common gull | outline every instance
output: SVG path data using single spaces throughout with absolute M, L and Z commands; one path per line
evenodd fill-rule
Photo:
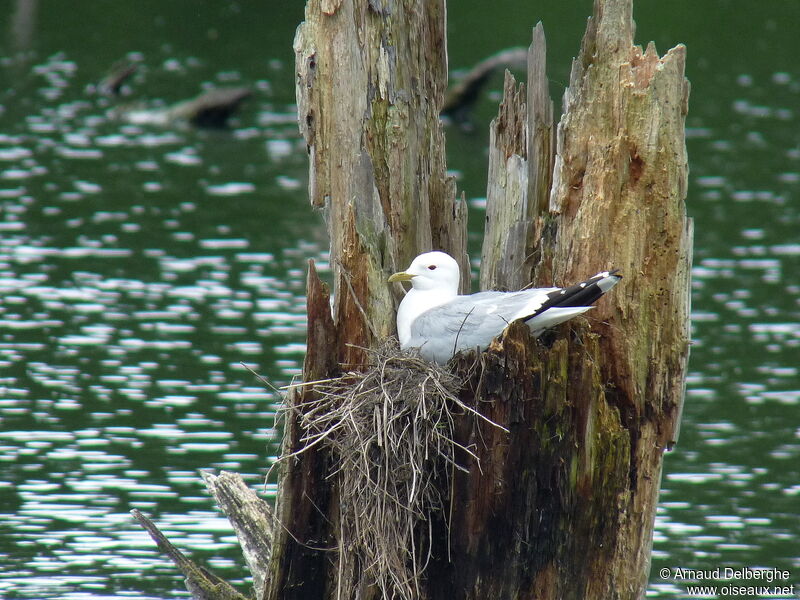
M 486 291 L 468 295 L 458 295 L 460 276 L 458 263 L 446 253 L 437 251 L 417 255 L 407 270 L 391 275 L 389 282 L 410 281 L 412 287 L 401 301 L 397 314 L 397 328 L 401 349 L 417 348 L 423 358 L 443 365 L 459 351 L 477 348 L 482 350 L 513 321 L 520 319 L 527 323 L 534 336 L 538 337 L 544 330 L 574 317 L 592 308 L 591 304 L 615 285 L 622 277 L 615 271 L 605 271 L 573 286 L 528 289 L 514 292 Z

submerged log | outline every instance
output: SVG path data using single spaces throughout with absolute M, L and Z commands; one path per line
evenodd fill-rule
M 97 93 L 108 96 L 120 96 L 123 84 L 138 70 L 138 64 L 127 61 L 120 61 L 112 66 L 110 71 L 100 82 L 95 89 Z
M 450 118 L 463 127 L 471 129 L 470 114 L 490 78 L 502 68 L 524 67 L 527 63 L 527 51 L 523 48 L 509 48 L 493 55 L 477 63 L 452 86 L 448 89 L 441 112 L 442 115 Z
M 238 109 L 244 100 L 252 95 L 252 90 L 248 88 L 218 88 L 203 93 L 194 98 L 176 103 L 166 108 L 150 109 L 132 106 L 123 106 L 115 108 L 112 113 L 123 120 L 136 124 L 145 124 L 162 126 L 188 124 L 200 127 L 221 128 L 226 126 L 230 118 Z
M 220 88 L 207 91 L 190 100 L 173 105 L 167 111 L 168 121 L 179 121 L 183 120 L 200 127 L 224 127 L 230 118 L 238 109 L 244 100 L 251 96 L 253 92 L 250 88 L 241 87 L 239 88 Z

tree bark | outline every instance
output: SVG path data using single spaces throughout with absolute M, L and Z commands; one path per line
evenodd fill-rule
M 481 289 L 519 290 L 531 284 L 540 253 L 541 218 L 547 211 L 551 185 L 554 154 L 554 136 L 553 105 L 549 95 L 549 84 L 546 74 L 546 42 L 542 24 L 538 23 L 533 31 L 533 39 L 527 53 L 528 86 L 515 87 L 516 83 L 511 73 L 505 72 L 504 95 L 497 118 L 490 124 L 489 169 L 487 192 L 487 212 L 482 251 L 480 281 Z
M 443 130 L 438 116 L 447 82 L 444 0 L 308 0 L 304 22 L 298 29 L 295 40 L 299 122 L 310 156 L 309 194 L 312 206 L 323 210 L 331 239 L 331 263 L 334 274 L 333 311 L 329 311 L 328 295 L 311 266 L 308 289 L 308 344 L 302 379 L 311 382 L 340 374 L 341 369 L 360 369 L 365 361 L 364 351 L 394 333 L 395 292 L 386 282 L 388 275 L 405 267 L 420 251 L 436 249 L 447 251 L 461 263 L 466 285 L 469 273 L 466 257 L 466 204 L 455 198 L 455 184 L 446 174 Z M 357 575 L 337 563 L 338 501 L 342 491 L 330 480 L 331 458 L 322 444 L 284 462 L 277 502 L 277 528 L 265 598 L 276 600 L 326 598 L 355 581 Z M 283 454 L 291 454 L 300 448 L 299 417 L 316 396 L 312 386 L 290 394 Z M 349 593 L 364 598 L 377 591 L 352 588 Z
M 456 202 L 454 181 L 446 175 L 444 134 L 438 117 L 447 83 L 444 0 L 310 0 L 295 39 L 298 109 L 301 132 L 307 143 L 310 158 L 309 195 L 313 207 L 324 209 L 331 242 L 331 262 L 334 272 L 334 321 L 345 333 L 337 340 L 338 363 L 349 366 L 363 363 L 363 349 L 394 332 L 394 298 L 384 276 L 405 267 L 420 250 L 447 250 L 466 268 L 466 210 L 464 202 Z
M 487 193 L 486 223 L 482 251 L 480 289 L 518 290 L 530 283 L 534 256 L 534 212 L 536 207 L 529 197 L 529 168 L 527 150 L 527 108 L 524 83 L 517 85 L 512 75 L 506 70 L 504 84 L 504 97 L 497 116 L 490 125 L 489 166 Z
M 530 341 L 524 328 L 513 327 L 483 356 L 481 373 L 472 379 L 465 394 L 489 419 L 511 430 L 510 436 L 465 416 L 458 442 L 478 449 L 468 474 L 454 473 L 452 511 L 448 559 L 428 575 L 432 597 L 481 598 L 641 598 L 646 587 L 663 452 L 677 440 L 689 347 L 689 285 L 692 227 L 685 213 L 687 166 L 684 136 L 689 87 L 683 75 L 685 48 L 679 45 L 660 59 L 651 43 L 644 52 L 634 44 L 631 0 L 597 0 L 578 58 L 574 62 L 557 136 L 557 149 L 549 207 L 532 228 L 513 226 L 531 219 L 536 209 L 508 189 L 523 189 L 520 164 L 527 162 L 529 190 L 539 188 L 543 176 L 532 167 L 547 163 L 547 145 L 532 143 L 541 118 L 534 99 L 527 108 L 528 153 L 538 147 L 539 158 L 520 152 L 522 92 L 507 78 L 503 103 L 493 130 L 492 159 L 500 148 L 504 168 L 489 183 L 484 257 L 508 256 L 507 252 L 486 253 L 486 248 L 527 248 L 532 229 L 537 255 L 535 282 L 541 285 L 567 284 L 616 266 L 627 277 L 588 317 L 560 327 L 550 348 Z M 490 263 L 482 265 L 482 280 L 499 287 L 518 287 L 518 272 Z M 493 208 L 493 200 L 507 203 Z
M 451 513 L 441 517 L 433 534 L 434 554 L 421 587 L 428 598 L 639 598 L 645 591 L 663 451 L 675 441 L 682 403 L 688 347 L 688 281 L 691 258 L 691 224 L 684 214 L 687 168 L 683 130 L 688 98 L 682 45 L 660 58 L 651 44 L 644 52 L 633 44 L 632 0 L 598 0 L 572 72 L 553 154 L 552 113 L 544 72 L 545 44 L 542 28 L 537 26 L 529 56 L 529 91 L 507 75 L 504 100 L 492 131 L 487 217 L 481 277 L 483 287 L 517 289 L 533 281 L 539 285 L 568 284 L 611 267 L 621 268 L 626 278 L 589 316 L 557 329 L 551 346 L 530 339 L 525 327 L 513 326 L 483 356 L 478 370 L 465 358 L 459 365 L 466 382 L 462 399 L 510 433 L 466 414 L 458 419 L 456 441 L 476 452 L 459 457 L 469 472 L 454 471 L 450 484 Z M 441 46 L 443 7 L 400 3 L 358 8 L 356 1 L 339 3 L 330 14 L 313 1 L 297 37 L 301 121 L 311 154 L 311 203 L 327 208 L 336 278 L 332 328 L 336 333 L 337 363 L 358 362 L 349 344 L 365 346 L 394 330 L 382 315 L 394 315 L 383 281 L 387 268 L 403 267 L 417 252 L 462 244 L 463 227 L 451 185 L 445 180 L 441 132 L 435 120 L 442 89 L 443 54 L 427 55 Z M 335 552 L 329 552 L 326 591 L 311 597 L 296 592 L 309 589 L 309 575 L 295 562 L 297 576 L 268 598 L 329 597 L 338 576 Z M 347 492 L 322 486 L 306 492 L 328 522 L 328 549 L 336 548 L 335 497 Z M 419 71 L 415 81 L 432 85 L 410 110 L 411 73 L 393 74 L 403 64 Z M 350 597 L 371 597 L 377 590 L 353 589 Z M 319 482 L 324 460 L 308 471 Z M 311 334 L 308 353 L 323 352 Z M 359 35 L 343 42 L 356 21 Z M 423 126 L 411 118 L 421 113 L 428 119 Z M 463 245 L 456 246 L 455 255 L 463 259 Z M 439 183 L 421 183 L 434 175 Z

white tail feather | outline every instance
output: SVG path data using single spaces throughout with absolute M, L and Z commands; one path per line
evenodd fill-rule
M 554 326 L 585 312 L 594 307 L 592 306 L 583 306 L 581 307 L 567 307 L 565 308 L 555 307 L 547 309 L 543 313 L 532 318 L 527 323 L 534 336 L 537 337 L 546 329 Z

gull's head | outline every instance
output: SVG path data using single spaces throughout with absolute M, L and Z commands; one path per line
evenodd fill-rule
M 445 291 L 453 295 L 457 295 L 460 278 L 459 264 L 450 256 L 443 252 L 435 251 L 422 254 L 416 257 L 408 268 L 404 271 L 393 274 L 388 280 L 389 282 L 402 281 L 410 281 L 413 288 L 420 291 L 429 290 Z

